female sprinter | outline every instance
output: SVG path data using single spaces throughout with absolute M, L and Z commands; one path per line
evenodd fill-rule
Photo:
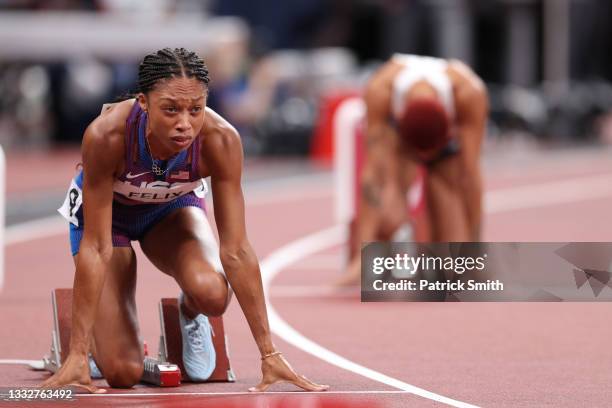
M 322 391 L 329 387 L 313 383 L 295 372 L 272 343 L 257 259 L 246 235 L 243 193 L 241 187 L 243 153 L 239 135 L 227 121 L 206 106 L 209 76 L 205 63 L 192 51 L 165 48 L 145 57 L 139 67 L 139 92 L 136 98 L 111 105 L 87 127 L 83 138 L 82 151 L 83 170 L 73 181 L 62 212 L 70 221 L 71 246 L 76 266 L 70 353 L 60 370 L 43 384 L 47 389 L 77 384 L 90 392 L 104 392 L 91 383 L 88 355 L 91 351 L 101 372 L 111 387 L 130 387 L 139 382 L 143 371 L 143 351 L 140 343 L 135 300 L 136 260 L 131 241 L 138 240 L 144 253 L 157 268 L 175 279 L 182 291 L 179 307 L 183 338 L 183 357 L 187 374 L 193 381 L 203 381 L 212 373 L 215 361 L 208 316 L 219 316 L 226 310 L 233 289 L 261 354 L 263 379 L 252 391 L 263 391 L 276 382 L 290 382 L 307 391 Z M 214 212 L 220 239 L 218 250 L 200 199 L 206 191 L 204 178 L 210 176 L 214 195 Z

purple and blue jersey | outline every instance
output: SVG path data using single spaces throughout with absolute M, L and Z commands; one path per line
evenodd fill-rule
M 147 113 L 142 110 L 137 102 L 135 102 L 126 122 L 125 149 L 125 170 L 116 179 L 113 186 L 114 193 L 112 215 L 112 236 L 113 246 L 130 246 L 130 241 L 139 240 L 158 222 L 171 212 L 179 208 L 191 206 L 205 208 L 202 199 L 207 191 L 206 183 L 199 175 L 198 169 L 199 151 L 199 135 L 193 142 L 190 147 L 171 158 L 162 167 L 166 169 L 163 175 L 157 175 L 152 171 L 153 161 L 147 150 L 146 138 Z M 70 234 L 72 255 L 78 253 L 83 233 L 83 217 L 82 200 L 83 170 L 72 181 L 64 203 L 58 211 L 70 222 Z

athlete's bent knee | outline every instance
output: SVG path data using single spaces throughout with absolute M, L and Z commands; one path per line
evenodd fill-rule
M 139 382 L 143 373 L 143 361 L 115 360 L 108 365 L 104 370 L 104 376 L 110 387 L 115 388 L 131 388 Z
M 213 275 L 209 274 L 205 276 L 199 276 L 196 282 L 189 288 L 183 288 L 184 292 L 197 304 L 199 310 L 209 316 L 219 316 L 224 313 L 229 303 L 229 291 L 227 282 L 224 276 L 220 274 Z

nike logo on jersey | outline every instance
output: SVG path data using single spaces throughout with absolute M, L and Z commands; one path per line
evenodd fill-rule
M 145 174 L 151 173 L 149 172 L 151 171 L 147 171 L 145 172 L 133 175 L 132 175 L 130 171 L 126 176 L 127 179 L 131 179 L 136 178 Z

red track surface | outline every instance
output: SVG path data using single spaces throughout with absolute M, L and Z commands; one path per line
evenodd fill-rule
M 295 290 L 316 289 L 338 275 L 341 264 L 341 248 L 334 247 L 302 260 L 280 273 L 271 286 L 271 302 L 283 319 L 308 338 L 350 360 L 394 378 L 450 398 L 480 406 L 502 407 L 563 406 L 611 406 L 612 354 L 609 344 L 612 332 L 609 303 L 385 303 L 361 304 L 356 296 L 296 295 Z M 71 287 L 73 272 L 66 233 L 13 245 L 7 248 L 5 288 L 0 295 L 0 359 L 38 359 L 48 352 L 51 332 L 50 292 L 53 287 Z M 309 406 L 337 401 L 394 407 L 443 405 L 409 393 L 395 393 L 396 389 L 336 367 L 276 339 L 276 343 L 298 370 L 317 381 L 330 384 L 334 392 L 346 391 L 354 393 L 305 396 L 301 394 L 156 396 L 83 396 L 78 399 L 85 406 Z M 247 195 L 249 236 L 261 260 L 289 242 L 333 225 L 331 182 L 297 184 L 289 191 L 301 193 L 293 199 L 287 197 L 287 187 L 272 187 Z M 487 214 L 484 239 L 500 241 L 609 241 L 612 234 L 612 220 L 608 214 L 612 192 L 593 198 Z M 516 158 L 498 158 L 487 161 L 486 189 L 493 192 L 525 186 L 612 174 L 611 152 L 585 151 Z M 235 300 L 225 316 L 232 364 L 239 381 L 231 384 L 188 384 L 169 390 L 140 386 L 130 391 L 108 390 L 118 394 L 153 393 L 241 393 L 260 379 L 258 354 L 239 308 Z M 139 256 L 139 279 L 137 297 L 142 336 L 156 352 L 159 327 L 156 305 L 161 297 L 177 295 L 178 289 L 169 278 L 155 270 L 143 256 Z M 47 375 L 16 365 L 1 365 L 0 387 L 21 387 L 38 385 Z M 41 168 L 12 164 L 9 158 L 9 177 L 36 181 Z M 33 188 L 64 186 L 74 166 L 61 161 L 62 176 Z M 27 192 L 23 183 L 9 182 L 9 195 Z M 292 387 L 280 385 L 273 391 L 293 391 Z M 384 391 L 377 394 L 360 394 L 356 391 Z

